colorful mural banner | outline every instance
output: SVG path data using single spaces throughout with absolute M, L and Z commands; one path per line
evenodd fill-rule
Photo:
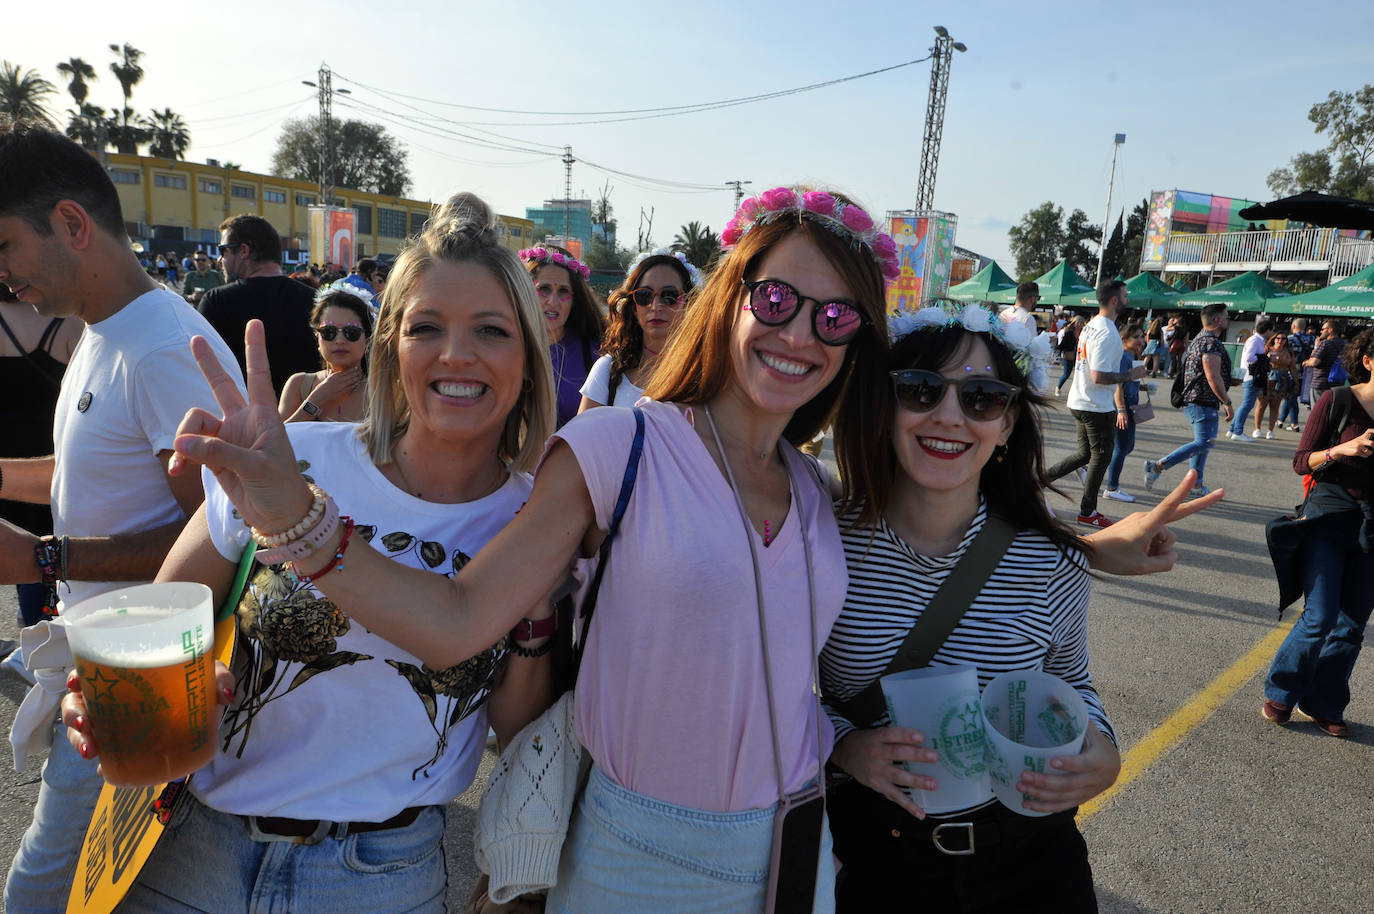
M 1171 190 L 1152 193 L 1140 264 L 1141 270 L 1150 267 L 1163 268 L 1165 246 L 1172 223 L 1176 192 Z
M 923 301 L 946 294 L 949 287 L 957 219 L 953 214 L 930 213 L 925 215 L 889 213 L 888 230 L 897 244 L 900 258 L 900 275 L 888 285 L 887 302 L 889 313 L 902 308 L 915 310 Z
M 356 213 L 352 210 L 318 206 L 312 206 L 309 211 L 310 224 L 309 241 L 310 258 L 313 263 L 338 265 L 347 271 L 354 263 Z

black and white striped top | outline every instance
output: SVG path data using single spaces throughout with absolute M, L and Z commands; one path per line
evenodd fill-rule
M 997 674 L 1024 669 L 1042 670 L 1066 680 L 1081 694 L 1096 725 L 1115 742 L 1115 734 L 1090 678 L 1086 623 L 1090 587 L 1086 557 L 1076 550 L 1062 551 L 1038 531 L 1020 531 L 972 606 L 933 658 L 931 665 L 976 665 L 982 689 Z M 881 675 L 914 624 L 986 521 L 986 506 L 980 500 L 979 510 L 955 553 L 936 557 L 918 555 L 881 519 L 876 529 L 848 527 L 853 515 L 839 519 L 850 581 L 844 605 L 819 658 L 823 695 L 845 702 Z M 828 702 L 823 704 L 835 727 L 836 742 L 857 727 Z M 889 725 L 886 714 L 870 726 Z

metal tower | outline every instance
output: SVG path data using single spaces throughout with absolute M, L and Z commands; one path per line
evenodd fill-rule
M 565 166 L 565 190 L 563 202 L 564 206 L 564 227 L 563 236 L 565 246 L 570 236 L 571 177 L 572 171 L 572 166 L 576 160 L 572 154 L 570 146 L 565 146 L 561 160 Z
M 322 63 L 318 73 L 318 84 L 302 79 L 302 84 L 318 88 L 320 125 L 321 129 L 319 189 L 320 205 L 331 206 L 335 187 L 333 181 L 332 112 L 332 98 L 335 90 L 342 94 L 351 94 L 349 89 L 334 90 L 332 86 L 332 73 L 327 64 Z
M 743 185 L 752 184 L 751 180 L 735 180 L 725 182 L 725 186 L 733 188 L 735 193 L 735 210 L 738 210 L 744 194 Z
M 918 187 L 915 210 L 919 212 L 932 209 L 948 87 L 949 74 L 953 50 L 964 52 L 967 48 L 963 43 L 954 41 L 944 27 L 936 25 L 934 29 L 938 37 L 932 51 L 932 67 Z

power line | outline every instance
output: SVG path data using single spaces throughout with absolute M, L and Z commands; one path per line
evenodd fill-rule
M 253 117 L 296 106 L 302 101 L 314 101 L 314 96 L 310 95 L 258 110 L 203 118 L 193 118 L 194 123 L 200 125 L 220 121 L 227 121 L 236 120 L 248 117 Z M 221 124 L 220 126 L 230 126 Z

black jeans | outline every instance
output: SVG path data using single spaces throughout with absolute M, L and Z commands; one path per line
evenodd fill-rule
M 1095 914 L 1098 910 L 1086 845 L 1074 822 L 1072 811 L 1043 819 L 1025 818 L 996 804 L 955 820 L 1005 821 L 1015 830 L 1034 829 L 987 846 L 977 846 L 974 855 L 951 856 L 938 850 L 930 839 L 931 820 L 922 823 L 879 795 L 859 785 L 845 784 L 831 795 L 830 812 L 836 852 L 845 866 L 837 881 L 837 914 L 903 914 L 907 912 L 948 912 L 952 914 Z M 965 846 L 957 834 L 943 840 L 947 848 Z
M 1105 476 L 1114 451 L 1117 430 L 1115 411 L 1103 413 L 1070 410 L 1076 422 L 1077 436 L 1077 452 L 1053 465 L 1047 472 L 1048 479 L 1052 482 L 1087 464 L 1087 476 L 1080 505 L 1080 515 L 1091 515 L 1096 511 L 1100 486 Z

